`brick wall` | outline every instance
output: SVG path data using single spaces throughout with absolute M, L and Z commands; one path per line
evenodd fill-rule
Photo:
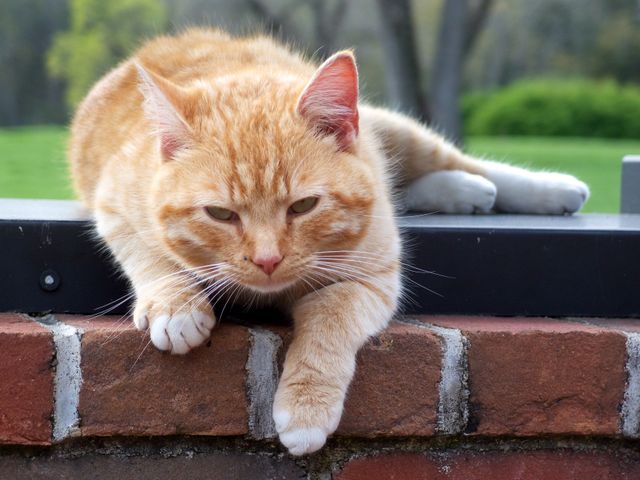
M 527 479 L 640 478 L 640 456 L 635 439 L 640 435 L 640 326 L 632 321 L 567 320 L 463 317 L 419 317 L 399 319 L 362 351 L 342 422 L 335 436 L 319 454 L 300 459 L 291 459 L 277 443 L 270 415 L 271 401 L 290 331 L 282 327 L 251 327 L 228 323 L 215 330 L 210 343 L 185 357 L 173 357 L 156 351 L 128 319 L 109 317 L 94 319 L 72 316 L 31 317 L 0 314 L 0 444 L 0 478 L 68 478 L 68 472 L 110 471 L 104 478 L 127 478 L 118 471 L 139 471 L 137 478 L 158 478 L 159 471 L 169 478 L 201 478 L 330 478 Z

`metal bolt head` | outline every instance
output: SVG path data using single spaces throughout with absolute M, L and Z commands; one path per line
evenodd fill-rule
M 55 271 L 51 269 L 46 269 L 41 273 L 39 281 L 41 288 L 45 291 L 51 292 L 55 291 L 59 288 L 61 281 L 60 275 Z

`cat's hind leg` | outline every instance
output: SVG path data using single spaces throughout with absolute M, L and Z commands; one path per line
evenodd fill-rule
M 407 193 L 408 207 L 412 209 L 456 213 L 487 212 L 492 183 L 497 189 L 493 210 L 512 213 L 549 214 L 564 214 L 578 212 L 589 197 L 589 190 L 586 184 L 571 175 L 549 172 L 536 172 L 502 163 L 480 159 L 466 154 L 432 130 L 427 128 L 409 117 L 382 109 L 365 106 L 361 109 L 364 126 L 374 131 L 388 159 L 393 159 L 391 170 L 397 170 L 398 183 Z M 481 176 L 488 182 L 482 182 Z
M 406 187 L 404 199 L 406 209 L 415 211 L 468 214 L 473 213 L 489 213 L 494 206 L 496 200 L 497 190 L 495 185 L 484 177 L 458 170 L 447 170 L 427 174 L 414 181 Z
M 580 210 L 589 197 L 590 193 L 588 186 L 573 176 L 554 172 L 536 172 L 502 163 L 482 160 L 477 160 L 483 171 L 483 175 L 494 183 L 497 187 L 496 210 L 503 212 L 516 213 L 545 214 L 571 214 Z
M 458 170 L 445 170 L 426 174 L 405 187 L 405 207 L 409 210 L 433 212 L 466 214 L 473 213 L 486 213 L 492 210 L 508 213 L 561 215 L 575 213 L 583 206 L 590 194 L 588 186 L 573 176 L 554 172 L 536 172 L 502 163 L 480 160 L 476 160 L 480 175 Z

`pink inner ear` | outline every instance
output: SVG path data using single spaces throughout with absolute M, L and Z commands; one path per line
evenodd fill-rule
M 354 58 L 350 52 L 340 52 L 329 58 L 318 70 L 301 95 L 297 107 L 298 113 L 305 118 L 321 133 L 335 136 L 341 149 L 346 150 L 352 145 L 359 131 L 359 119 L 357 106 L 358 98 L 358 76 Z
M 140 80 L 139 88 L 144 98 L 144 107 L 146 115 L 152 123 L 159 138 L 161 153 L 166 160 L 173 159 L 177 152 L 188 145 L 190 139 L 188 126 L 170 99 L 180 97 L 176 87 L 159 77 L 155 78 L 140 65 L 135 63 Z
M 160 142 L 161 152 L 163 156 L 167 159 L 172 159 L 176 153 L 179 149 L 183 148 L 184 142 L 179 139 L 172 136 L 164 132 L 160 132 Z

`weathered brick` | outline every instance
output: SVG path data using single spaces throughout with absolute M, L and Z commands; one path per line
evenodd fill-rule
M 432 435 L 435 430 L 436 415 L 438 402 L 438 387 L 441 369 L 441 344 L 437 336 L 427 329 L 394 321 L 384 333 L 368 342 L 359 354 L 355 377 L 348 394 L 343 417 L 337 432 L 338 435 L 353 436 L 409 436 Z
M 150 453 L 142 455 L 131 452 L 109 455 L 104 452 L 86 452 L 66 457 L 53 454 L 23 456 L 16 454 L 0 457 L 0 478 L 15 480 L 57 480 L 80 479 L 111 480 L 132 479 L 141 480 L 172 479 L 207 480 L 290 480 L 307 478 L 304 472 L 289 458 L 243 453 L 225 453 L 221 452 L 201 453 L 183 449 L 180 453 L 157 455 Z
M 64 321 L 83 328 L 81 362 L 83 378 L 79 407 L 82 435 L 167 435 L 176 434 L 239 435 L 247 433 L 247 405 L 245 379 L 245 369 L 249 348 L 249 333 L 246 328 L 235 325 L 223 325 L 214 329 L 210 343 L 184 356 L 175 356 L 160 352 L 150 345 L 148 335 L 134 329 L 130 320 L 121 321 L 111 318 L 86 321 L 65 317 Z
M 54 401 L 54 372 L 53 361 L 55 357 L 55 349 L 50 332 L 33 321 L 13 314 L 0 314 L 0 377 L 2 384 L 0 391 L 0 443 L 25 444 L 50 444 L 52 432 L 51 418 Z
M 468 429 L 470 433 L 486 435 L 511 435 L 528 436 L 550 434 L 591 435 L 618 435 L 620 430 L 619 410 L 625 390 L 625 337 L 620 332 L 568 321 L 526 318 L 427 318 L 425 320 L 442 326 L 461 329 L 470 342 L 468 354 L 471 415 Z
M 640 478 L 640 457 L 635 451 L 633 454 L 608 451 L 594 451 L 582 452 L 567 449 L 557 450 L 509 452 L 491 451 L 442 452 L 438 455 L 427 455 L 407 453 L 383 455 L 359 458 L 348 463 L 334 478 L 338 480 L 465 480 L 541 480 L 578 480 L 593 479 L 630 480 Z

